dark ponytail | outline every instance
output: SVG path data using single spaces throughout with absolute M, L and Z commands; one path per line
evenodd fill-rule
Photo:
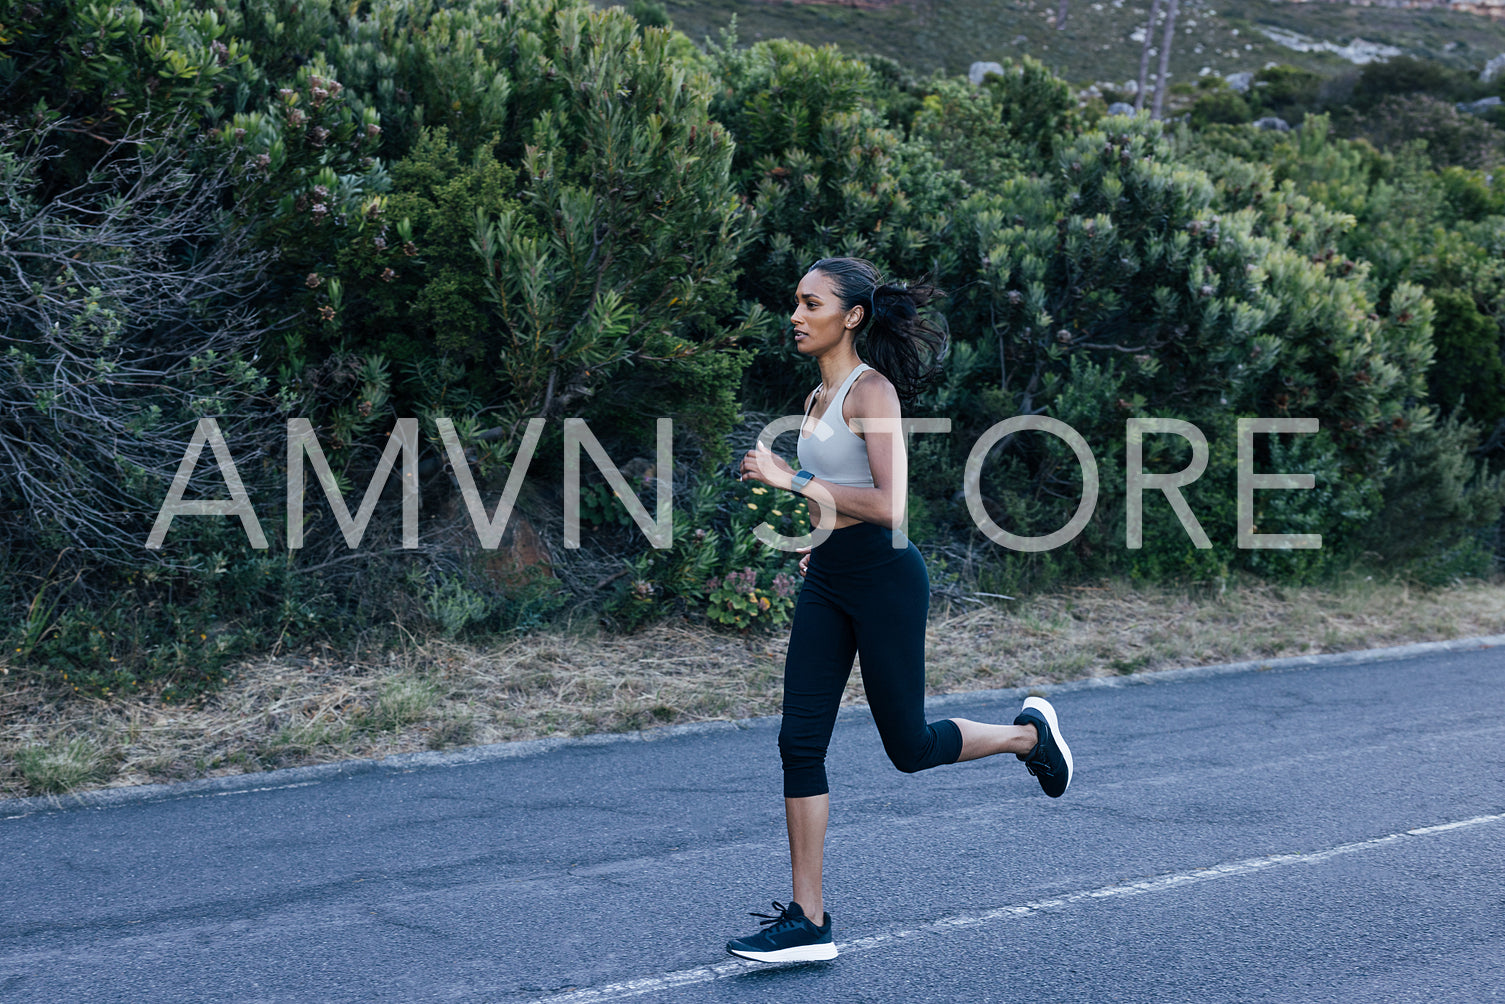
M 918 314 L 921 308 L 946 294 L 931 285 L 881 281 L 873 264 L 861 258 L 830 258 L 817 261 L 808 271 L 818 270 L 829 277 L 843 308 L 863 307 L 864 319 L 856 334 L 867 339 L 862 354 L 868 363 L 889 379 L 906 409 L 926 389 L 937 381 L 950 345 L 944 328 Z

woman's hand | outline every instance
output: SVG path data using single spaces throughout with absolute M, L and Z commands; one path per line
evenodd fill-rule
M 739 478 L 743 481 L 751 480 L 760 481 L 773 487 L 792 490 L 792 479 L 795 472 L 784 460 L 771 452 L 762 442 L 758 441 L 753 449 L 746 452 L 741 460 Z M 812 547 L 808 546 L 794 549 L 801 556 L 798 567 L 799 574 L 804 577 L 807 573 Z M 810 507 L 812 521 L 819 522 L 817 503 L 812 499 L 807 501 Z
M 795 471 L 781 458 L 774 454 L 759 440 L 755 447 L 745 453 L 740 465 L 740 481 L 756 480 L 777 488 L 790 489 Z

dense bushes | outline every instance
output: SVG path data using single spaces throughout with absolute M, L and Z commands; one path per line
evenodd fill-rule
M 380 0 L 357 6 L 251 0 L 211 8 L 180 0 L 98 7 L 72 1 L 36 8 L 0 1 L 0 87 L 12 112 L 0 125 L 6 275 L 0 288 L 0 499 L 10 640 L 25 660 L 87 690 L 154 685 L 177 697 L 213 682 L 235 652 L 412 619 L 455 636 L 527 629 L 582 608 L 624 630 L 671 611 L 745 629 L 788 615 L 794 558 L 752 542 L 749 527 L 765 519 L 796 535 L 805 516 L 787 495 L 728 483 L 723 470 L 766 417 L 787 413 L 819 377 L 798 363 L 781 322 L 796 279 L 817 257 L 861 254 L 888 274 L 940 284 L 953 346 L 946 377 L 915 411 L 953 419 L 953 434 L 914 440 L 911 531 L 919 540 L 987 556 L 967 574 L 1012 589 L 1105 572 L 1157 579 L 1221 579 L 1235 570 L 1308 581 L 1354 561 L 1382 560 L 1430 582 L 1489 569 L 1485 528 L 1498 520 L 1505 435 L 1505 193 L 1484 169 L 1500 162 L 1496 126 L 1449 103 L 1483 96 L 1473 82 L 1407 62 L 1365 72 L 1339 109 L 1341 84 L 1274 67 L 1245 95 L 1208 82 L 1184 126 L 1102 117 L 1035 61 L 1018 60 L 980 86 L 784 40 L 694 48 L 651 2 L 597 12 L 581 0 Z M 1024 555 L 1002 550 L 981 535 L 960 489 L 969 448 L 994 423 L 1022 413 L 1066 421 L 1091 444 L 1103 490 L 1094 519 L 1069 547 Z M 417 416 L 425 518 L 416 550 L 398 545 L 395 488 L 377 503 L 368 543 L 350 553 L 322 502 L 309 508 L 308 547 L 290 552 L 270 506 L 282 497 L 286 419 L 310 419 L 341 490 L 362 492 L 397 417 Z M 559 548 L 562 418 L 583 416 L 652 510 L 656 418 L 675 417 L 673 546 L 651 549 L 604 478 L 585 474 L 586 547 Z M 1022 432 L 995 448 L 979 483 L 988 515 L 1017 534 L 1047 534 L 1070 519 L 1084 485 L 1072 451 L 1052 436 Z M 215 415 L 268 534 L 267 550 L 249 549 L 237 520 L 179 516 L 161 553 L 140 546 L 200 416 Z M 1191 421 L 1207 436 L 1208 470 L 1184 491 L 1212 546 L 1198 549 L 1159 492 L 1146 493 L 1144 547 L 1126 548 L 1127 418 Z M 1315 489 L 1258 494 L 1258 531 L 1323 534 L 1322 550 L 1247 550 L 1236 547 L 1237 418 L 1250 416 L 1317 417 L 1320 432 L 1257 437 L 1255 470 L 1313 473 Z M 492 501 L 514 473 L 528 420 L 546 419 L 515 515 L 541 533 L 548 560 L 519 570 L 476 548 L 456 486 L 467 472 Z M 1143 441 L 1148 471 L 1180 471 L 1192 458 L 1184 438 L 1156 433 Z M 453 419 L 468 472 L 455 470 L 438 434 L 437 418 Z M 188 497 L 225 497 L 206 452 Z M 1301 124 L 1287 135 L 1241 124 L 1270 112 Z
M 1114 492 L 1122 482 L 1123 422 L 1133 416 L 1173 417 L 1194 423 L 1213 439 L 1214 452 L 1232 450 L 1230 415 L 1318 417 L 1326 432 L 1295 451 L 1324 470 L 1328 483 L 1303 503 L 1318 507 L 1307 518 L 1331 517 L 1323 558 L 1341 559 L 1356 521 L 1339 513 L 1362 514 L 1358 487 L 1378 470 L 1394 432 L 1418 420 L 1414 404 L 1431 349 L 1421 304 L 1397 321 L 1376 316 L 1358 269 L 1332 255 L 1330 244 L 1347 225 L 1342 218 L 1251 173 L 1237 206 L 1221 198 L 1209 174 L 1177 163 L 1155 125 L 1142 120 L 1110 119 L 1061 148 L 1053 176 L 1009 181 L 997 194 L 977 194 L 965 209 L 977 238 L 979 284 L 969 293 L 974 311 L 985 304 L 991 328 L 976 357 L 997 359 L 997 366 L 975 372 L 976 391 L 952 380 L 940 404 L 963 419 L 972 441 L 989 425 L 1011 415 L 1044 412 L 1073 425 L 1114 467 Z M 995 486 L 1000 500 L 1028 485 L 1036 491 L 1035 515 L 1024 521 L 1042 533 L 1064 524 L 1076 503 L 1077 489 L 1052 472 L 1060 458 L 1023 443 L 1012 446 L 1024 465 Z M 1097 556 L 1091 567 L 1119 567 L 1122 509 L 1109 505 L 1081 544 Z M 1196 491 L 1215 509 L 1231 515 L 1234 480 L 1209 473 Z M 1279 567 L 1268 553 L 1234 550 L 1229 544 L 1215 567 Z M 1186 572 L 1207 568 L 1207 557 L 1185 550 Z M 1208 530 L 1232 542 L 1232 522 Z M 1408 286 L 1397 297 L 1419 302 L 1421 290 Z M 1158 574 L 1174 574 L 1178 566 L 1161 558 Z M 1290 560 L 1310 573 L 1321 562 Z M 1180 531 L 1169 535 L 1177 549 L 1187 540 Z M 1143 556 L 1125 555 L 1135 568 L 1145 567 Z

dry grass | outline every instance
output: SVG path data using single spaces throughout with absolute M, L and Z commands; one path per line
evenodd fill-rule
M 230 685 L 200 704 L 178 707 L 140 699 L 71 699 L 14 669 L 0 677 L 0 797 L 187 779 L 412 751 L 561 735 L 633 730 L 669 723 L 733 719 L 778 713 L 787 634 L 740 637 L 680 624 L 660 624 L 631 637 L 528 636 L 486 649 L 431 638 L 373 658 L 353 659 L 323 649 L 252 661 L 235 668 Z M 1505 584 L 1472 583 L 1429 592 L 1365 580 L 1334 591 L 1243 585 L 1218 594 L 1108 583 L 962 611 L 943 603 L 932 609 L 928 638 L 927 682 L 932 693 L 1019 686 L 1199 664 L 1334 651 L 1497 633 L 1505 622 Z M 863 700 L 856 673 L 844 700 Z

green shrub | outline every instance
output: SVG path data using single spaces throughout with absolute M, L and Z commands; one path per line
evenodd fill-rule
M 1075 98 L 1069 84 L 1031 56 L 1006 60 L 1004 74 L 988 75 L 982 86 L 999 106 L 1011 140 L 1022 149 L 1034 153 L 1041 161 L 1049 161 L 1060 141 L 1076 132 L 1078 124 Z
M 1428 375 L 1429 392 L 1433 401 L 1445 411 L 1462 403 L 1464 416 L 1489 427 L 1505 417 L 1505 361 L 1502 357 L 1502 330 L 1498 321 L 1481 313 L 1473 297 L 1461 290 L 1435 287 L 1429 292 L 1436 308 L 1435 331 L 1436 357 Z
M 787 316 L 792 290 L 810 264 L 822 257 L 846 255 L 870 258 L 881 271 L 912 278 L 927 274 L 944 282 L 952 271 L 950 213 L 967 192 L 967 183 L 958 172 L 945 167 L 927 141 L 907 138 L 887 126 L 873 102 L 874 76 L 866 62 L 844 56 L 833 46 L 815 48 L 778 39 L 737 50 L 734 36 L 709 49 L 720 86 L 710 110 L 737 137 L 733 176 L 754 213 L 757 228 L 739 258 L 741 297 L 760 304 L 775 317 Z M 809 391 L 809 374 L 791 363 L 801 359 L 786 336 L 787 327 L 770 325 L 761 330 L 747 374 L 748 406 L 760 410 L 780 410 Z
M 483 143 L 466 162 L 444 127 L 422 131 L 409 155 L 391 167 L 392 188 L 380 206 L 381 225 L 368 228 L 340 250 L 336 261 L 347 317 L 340 330 L 406 368 L 420 367 L 424 361 L 449 357 L 471 364 L 495 357 L 502 349 L 485 308 L 486 284 L 479 257 L 470 245 L 475 236 L 477 214 L 489 215 L 521 208 L 515 197 L 516 171 L 502 166 Z M 490 390 L 486 367 L 468 367 L 461 386 L 477 395 Z M 417 386 L 406 387 L 404 397 L 444 395 L 446 386 L 424 386 L 420 376 Z
M 1248 102 L 1238 93 L 1230 89 L 1222 88 L 1200 95 L 1192 106 L 1190 114 L 1192 127 L 1203 128 L 1210 124 L 1238 124 L 1250 122 L 1254 116 Z
M 1466 71 L 1437 62 L 1408 56 L 1369 63 L 1362 68 L 1350 102 L 1355 109 L 1366 112 L 1386 103 L 1387 99 L 1397 96 L 1425 95 L 1443 101 L 1454 102 L 1474 97 L 1477 85 L 1474 76 Z
M 1020 170 L 1019 157 L 1014 149 L 1012 125 L 1004 117 L 999 88 L 989 87 L 976 88 L 959 79 L 937 81 L 930 93 L 924 96 L 920 109 L 914 117 L 911 135 L 928 144 L 945 167 L 957 171 L 973 187 L 991 188 Z
M 1120 478 L 1124 419 L 1136 415 L 1175 416 L 1198 425 L 1221 450 L 1231 450 L 1233 415 L 1315 416 L 1323 429 L 1318 437 L 1295 437 L 1291 462 L 1306 464 L 1322 479 L 1323 489 L 1270 502 L 1288 523 L 1324 526 L 1324 552 L 1343 553 L 1368 506 L 1356 488 L 1376 473 L 1398 431 L 1419 420 L 1430 341 L 1431 305 L 1417 285 L 1397 285 L 1381 315 L 1362 268 L 1332 249 L 1353 223 L 1242 162 L 1212 165 L 1227 173 L 1225 184 L 1168 156 L 1156 125 L 1112 120 L 1114 129 L 1087 131 L 1061 148 L 1054 177 L 1010 180 L 997 196 L 975 196 L 964 205 L 984 281 L 969 292 L 976 322 L 952 329 L 984 332 L 974 353 L 958 347 L 951 364 L 966 366 L 961 382 L 949 381 L 926 406 L 957 417 L 956 440 L 969 444 L 997 420 L 1043 410 L 1075 427 L 1097 451 L 1104 479 Z M 1021 437 L 1013 448 L 1016 466 L 996 492 L 1001 502 L 1016 492 L 1013 517 L 1046 533 L 1067 523 L 1079 497 L 1074 464 L 1052 436 Z M 1234 552 L 1231 519 L 1224 519 L 1222 552 L 1123 555 L 1137 574 L 1207 577 L 1225 567 L 1259 567 L 1271 573 L 1310 579 L 1329 556 Z M 1123 511 L 1108 505 L 1075 545 L 1048 559 L 1062 573 L 1119 564 L 1121 530 L 1102 523 Z M 1226 474 L 1196 488 L 1214 511 L 1231 506 L 1234 479 Z M 1180 543 L 1186 536 L 1175 524 L 1162 538 Z
M 470 624 L 482 621 L 492 612 L 492 603 L 484 596 L 468 587 L 463 580 L 440 572 L 438 582 L 431 586 L 426 598 L 430 615 L 442 628 L 446 636 L 453 638 L 457 636 Z
M 810 531 L 808 509 L 803 499 L 756 482 L 729 481 L 717 470 L 697 472 L 676 499 L 673 542 L 667 549 L 646 549 L 626 562 L 630 572 L 605 606 L 606 614 L 620 627 L 629 631 L 650 620 L 675 614 L 738 627 L 785 624 L 792 609 L 792 586 L 797 580 L 798 555 L 766 546 L 756 539 L 753 528 L 764 522 L 786 537 L 800 537 Z
M 1010 173 L 1038 171 L 1051 157 L 1058 142 L 1075 130 L 1079 118 L 1075 99 L 1067 86 L 1029 56 L 1008 62 L 1003 74 L 989 74 L 980 86 L 974 87 L 960 79 L 935 78 L 923 86 L 922 110 L 913 120 L 910 136 L 926 141 L 949 167 L 956 168 L 976 188 L 993 189 Z
M 1298 123 L 1304 118 L 1306 110 L 1315 107 L 1323 81 L 1322 74 L 1283 64 L 1259 70 L 1255 75 L 1253 86 L 1249 93 L 1256 115 L 1275 115 L 1286 119 L 1294 124 Z
M 1490 169 L 1505 161 L 1505 132 L 1481 118 L 1459 111 L 1453 103 L 1422 94 L 1388 97 L 1369 111 L 1355 118 L 1351 127 L 1354 133 L 1364 137 L 1382 149 L 1393 149 L 1418 140 L 1425 142 L 1426 154 L 1435 168 L 1458 166 L 1471 169 Z
M 770 582 L 760 587 L 758 573 L 750 566 L 738 571 L 729 571 L 724 576 L 714 577 L 706 582 L 707 594 L 706 616 L 713 622 L 742 629 L 758 626 L 778 627 L 788 621 L 793 607 L 796 582 L 794 576 L 783 572 L 776 574 Z
M 1447 201 L 1448 213 L 1447 223 L 1465 220 L 1481 220 L 1487 217 L 1505 215 L 1505 185 L 1481 171 L 1451 166 L 1443 169 L 1438 175 Z
M 633 0 L 627 10 L 642 28 L 654 27 L 669 28 L 672 24 L 664 4 L 655 0 Z
M 1382 487 L 1384 505 L 1365 529 L 1364 544 L 1387 565 L 1403 568 L 1424 583 L 1438 584 L 1462 575 L 1483 575 L 1489 570 L 1491 557 L 1481 532 L 1499 521 L 1505 500 L 1505 473 L 1491 474 L 1468 455 L 1478 440 L 1479 428 L 1451 414 L 1445 421 L 1417 426 L 1401 439 L 1393 459 L 1385 472 Z

